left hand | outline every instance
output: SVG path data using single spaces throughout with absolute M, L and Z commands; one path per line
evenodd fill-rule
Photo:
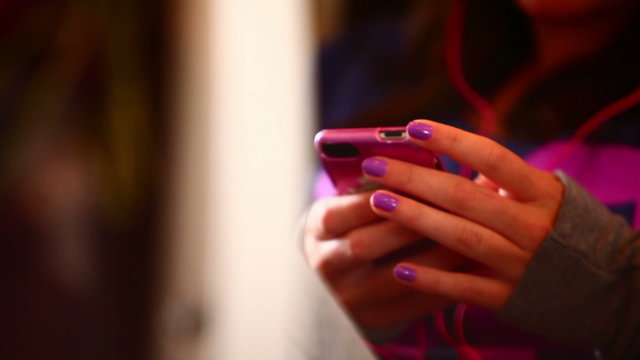
M 408 131 L 415 143 L 426 149 L 446 155 L 481 173 L 474 181 L 460 176 L 392 159 L 379 157 L 365 161 L 363 168 L 373 165 L 387 169 L 382 176 L 365 175 L 388 188 L 411 195 L 414 199 L 384 190 L 375 192 L 371 197 L 371 206 L 375 212 L 486 266 L 490 275 L 482 275 L 441 270 L 406 262 L 399 263 L 394 270 L 396 277 L 408 285 L 425 293 L 447 297 L 455 301 L 477 305 L 493 310 L 499 310 L 510 297 L 536 251 L 554 225 L 563 195 L 563 185 L 553 174 L 536 169 L 510 151 L 490 139 L 431 121 L 418 120 L 409 124 Z

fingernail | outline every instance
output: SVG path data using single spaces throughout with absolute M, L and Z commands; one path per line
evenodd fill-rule
M 415 269 L 405 266 L 399 265 L 394 268 L 394 276 L 399 279 L 405 281 L 409 282 L 413 282 L 416 278 L 417 275 Z
M 421 140 L 427 140 L 431 138 L 433 134 L 433 128 L 431 125 L 417 121 L 413 121 L 407 125 L 407 132 L 411 138 L 415 138 Z
M 376 192 L 373 196 L 373 204 L 375 207 L 384 211 L 391 212 L 397 208 L 399 203 L 398 199 L 394 196 L 381 192 Z
M 388 167 L 388 163 L 382 159 L 374 158 L 368 158 L 362 162 L 362 167 L 363 171 L 367 174 L 372 176 L 379 177 L 384 176 L 387 171 Z

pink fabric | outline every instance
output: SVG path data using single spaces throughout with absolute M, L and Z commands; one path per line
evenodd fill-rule
M 633 202 L 636 208 L 632 224 L 635 229 L 640 229 L 640 182 L 640 149 L 624 145 L 605 145 L 601 144 L 595 145 L 583 144 L 568 157 L 557 167 L 577 181 L 597 199 L 607 205 L 623 204 Z M 566 142 L 560 141 L 554 141 L 540 148 L 528 157 L 528 162 L 534 166 L 544 169 Z

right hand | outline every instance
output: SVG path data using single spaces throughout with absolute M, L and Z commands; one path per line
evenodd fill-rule
M 465 261 L 461 255 L 439 245 L 425 241 L 416 233 L 396 223 L 385 220 L 372 211 L 369 200 L 371 192 L 358 194 L 333 197 L 318 200 L 310 209 L 305 228 L 305 238 L 304 242 L 305 254 L 311 266 L 320 274 L 344 307 L 359 325 L 371 329 L 384 329 L 393 327 L 450 305 L 451 301 L 445 298 L 421 293 L 397 281 L 393 275 L 393 268 L 400 261 L 407 261 L 444 270 L 453 270 Z

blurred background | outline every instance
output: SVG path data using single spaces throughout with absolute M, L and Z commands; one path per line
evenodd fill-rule
M 168 36 L 164 2 L 126 1 L 72 1 L 9 0 L 0 2 L 0 230 L 0 334 L 0 359 L 125 359 L 144 358 L 148 352 L 149 332 L 160 279 L 157 274 L 160 245 L 160 219 L 166 199 L 169 148 L 173 139 L 167 136 L 171 120 L 167 114 L 166 70 L 170 65 L 167 58 Z
M 311 185 L 317 167 L 311 145 L 314 132 L 321 126 L 317 114 L 315 61 L 318 50 L 344 32 L 375 17 L 405 10 L 408 1 L 267 0 L 155 0 L 2 0 L 0 10 L 0 359 L 312 359 L 310 347 L 322 333 L 310 308 L 320 305 L 306 296 L 321 287 L 302 261 L 298 222 L 310 201 Z

